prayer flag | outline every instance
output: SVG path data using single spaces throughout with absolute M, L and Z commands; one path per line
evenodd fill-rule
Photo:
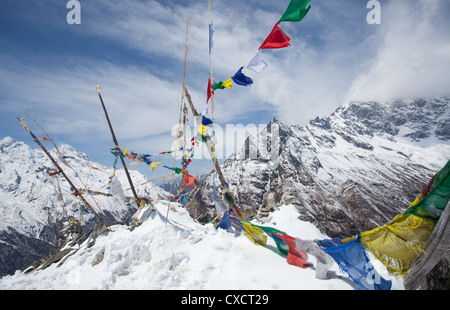
M 311 8 L 310 4 L 307 8 L 307 6 L 311 0 L 291 0 L 285 12 L 279 21 L 280 22 L 288 21 L 297 22 L 301 21 L 306 15 L 310 9 Z
M 52 140 L 46 137 L 42 137 L 43 140 L 47 141 L 51 141 Z
M 111 179 L 111 184 L 110 191 L 111 195 L 119 198 L 123 200 L 125 200 L 125 194 L 124 194 L 122 186 L 120 182 L 116 176 L 113 176 Z
M 224 212 L 224 213 L 220 222 L 217 226 L 216 228 L 218 229 L 219 228 L 226 230 L 230 229 L 232 226 L 232 224 L 229 218 L 229 216 L 227 212 Z
M 189 188 L 187 187 L 194 188 L 195 188 L 196 184 L 198 184 L 199 180 L 195 177 L 191 175 L 186 171 L 185 174 L 183 182 L 183 188 Z
M 213 122 L 210 118 L 206 117 L 203 114 L 202 119 L 202 125 L 207 126 L 213 123 Z
M 308 257 L 307 253 L 297 248 L 296 244 L 295 243 L 295 238 L 290 236 L 283 233 L 279 233 L 275 234 L 280 238 L 287 244 L 289 248 L 289 252 L 287 256 L 287 263 L 293 265 L 303 268 L 311 267 L 312 265 L 313 264 L 307 262 L 308 258 Z
M 252 84 L 253 84 L 253 80 L 249 77 L 245 76 L 242 72 L 242 69 L 245 67 L 241 67 L 235 74 L 232 78 L 233 81 L 237 84 L 243 86 L 248 86 Z
M 202 134 L 200 135 L 205 136 L 207 134 L 207 130 L 206 128 L 203 124 L 199 124 L 198 130 L 199 134 Z
M 209 25 L 209 53 L 211 56 L 211 52 L 213 47 L 213 35 L 214 33 L 213 24 L 212 21 Z
M 260 54 L 258 50 L 250 59 L 247 64 L 246 67 L 248 69 L 258 73 L 262 72 L 268 65 L 266 61 L 263 59 L 261 54 Z
M 223 86 L 223 82 L 221 81 L 217 82 L 216 81 L 212 87 L 212 91 L 214 91 L 218 89 L 224 89 L 225 87 Z
M 181 168 L 175 167 L 173 168 L 169 168 L 172 170 L 177 174 L 180 174 L 182 170 Z
M 348 274 L 353 281 L 358 284 L 358 289 L 381 290 L 388 290 L 391 288 L 392 282 L 381 277 L 373 267 L 366 254 L 364 247 L 358 239 L 354 239 L 353 241 L 336 246 L 325 246 L 321 245 L 326 253 L 330 255 L 334 259 L 341 269 L 348 273 Z
M 284 254 L 284 255 L 288 255 L 289 251 L 289 248 L 287 244 L 278 236 L 277 235 L 278 233 L 285 234 L 285 233 L 274 228 L 270 227 L 266 227 L 255 225 L 253 225 L 260 228 L 274 240 L 280 252 Z
M 207 102 L 206 100 L 207 104 L 212 94 L 212 91 L 211 80 L 209 77 L 208 81 L 207 90 Z
M 150 163 L 151 167 L 152 168 L 150 168 L 152 172 L 153 172 L 156 167 L 159 166 L 163 166 L 161 162 L 153 162 L 153 161 Z
M 232 80 L 231 78 L 227 80 L 228 81 L 223 82 L 222 86 L 225 87 L 230 88 L 228 89 L 232 89 Z
M 256 244 L 259 244 L 265 246 L 267 241 L 267 236 L 265 235 L 263 230 L 245 221 L 241 221 L 241 224 L 244 228 L 244 233 L 250 240 Z
M 290 42 L 291 39 L 284 32 L 279 26 L 279 22 L 277 22 L 268 36 L 261 46 L 260 45 L 259 49 L 273 49 L 282 48 L 290 46 L 289 42 Z

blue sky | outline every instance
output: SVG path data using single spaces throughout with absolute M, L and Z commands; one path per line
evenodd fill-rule
M 28 114 L 44 128 L 57 144 L 68 143 L 93 159 L 111 167 L 113 159 L 108 150 L 114 146 L 94 87 L 98 82 L 120 145 L 139 153 L 153 153 L 169 150 L 172 143 L 171 129 L 178 121 L 184 53 L 183 43 L 186 20 L 190 23 L 192 48 L 186 83 L 198 110 L 203 110 L 209 69 L 208 42 L 208 0 L 148 1 L 81 0 L 81 24 L 68 24 L 65 17 L 69 12 L 66 0 L 1 0 L 0 8 L 0 137 L 9 136 L 35 146 L 16 118 Z M 224 128 L 226 124 L 265 124 L 275 117 L 287 124 L 306 125 L 311 118 L 329 116 L 339 105 L 349 100 L 391 100 L 395 98 L 449 96 L 450 64 L 450 3 L 445 0 L 381 0 L 381 25 L 369 25 L 365 17 L 370 11 L 365 0 L 312 0 L 310 11 L 303 21 L 296 23 L 282 23 L 281 28 L 291 37 L 291 47 L 261 52 L 269 67 L 261 73 L 243 70 L 255 83 L 250 87 L 234 86 L 232 90 L 215 91 L 216 123 Z M 289 4 L 289 0 L 272 0 L 222 1 L 210 0 L 214 25 L 213 71 L 215 79 L 224 81 L 233 75 L 259 47 Z M 223 158 L 240 145 L 223 137 L 218 137 Z M 143 165 L 134 167 L 152 178 L 168 173 L 159 167 L 153 172 Z M 208 171 L 211 167 L 207 160 L 191 166 L 194 174 Z M 29 122 L 36 135 L 42 136 L 39 129 Z

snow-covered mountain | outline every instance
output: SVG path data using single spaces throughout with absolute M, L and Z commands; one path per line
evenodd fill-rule
M 430 178 L 442 168 L 450 158 L 450 98 L 436 98 L 432 99 L 400 100 L 385 103 L 373 102 L 350 102 L 343 105 L 328 117 L 311 120 L 308 126 L 287 126 L 274 119 L 257 137 L 251 136 L 247 139 L 243 148 L 223 163 L 221 168 L 225 178 L 239 205 L 248 216 L 256 216 L 263 219 L 280 204 L 292 203 L 297 207 L 301 219 L 313 223 L 330 237 L 346 237 L 382 225 L 406 209 Z M 191 203 L 197 202 L 199 216 L 204 222 L 212 219 L 217 213 L 211 198 L 214 173 L 211 173 L 191 196 Z M 221 184 L 216 173 L 215 184 Z M 222 190 L 218 187 L 219 197 Z
M 56 241 L 61 224 L 69 218 L 81 219 L 82 224 L 88 227 L 93 225 L 96 220 L 94 215 L 82 205 L 81 200 L 73 195 L 68 182 L 60 175 L 50 176 L 51 172 L 56 171 L 50 160 L 39 147 L 33 148 L 8 136 L 0 140 L 0 232 L 0 276 L 11 273 L 28 265 L 34 261 L 48 254 Z M 104 214 L 109 222 L 121 221 L 124 217 L 132 215 L 137 209 L 134 203 L 126 203 L 119 195 L 106 196 L 112 192 L 109 182 L 113 173 L 113 169 L 91 161 L 86 154 L 80 152 L 68 145 L 62 145 L 57 148 L 68 165 L 58 162 L 76 187 L 90 190 L 97 193 L 87 194 L 83 196 L 100 215 Z M 142 184 L 148 181 L 146 177 L 131 169 L 130 173 L 139 197 L 154 199 L 167 198 L 167 192 L 151 183 Z M 118 194 L 120 193 L 119 181 L 123 189 L 125 196 L 132 196 L 125 173 L 122 169 L 117 169 L 114 180 L 113 188 L 119 188 Z M 55 149 L 49 151 L 54 158 L 60 161 Z M 42 141 L 48 143 L 47 148 L 51 149 L 52 143 Z
M 249 137 L 241 151 L 222 163 L 222 171 L 241 208 L 245 210 L 247 216 L 254 215 L 264 222 L 253 220 L 256 224 L 281 230 L 292 236 L 309 240 L 328 239 L 337 236 L 347 237 L 386 222 L 406 209 L 428 180 L 448 162 L 450 151 L 450 98 L 389 102 L 388 104 L 355 102 L 341 106 L 330 117 L 314 119 L 307 127 L 285 125 L 274 119 L 258 137 Z M 288 264 L 270 237 L 266 246 L 256 245 L 242 233 L 217 229 L 211 224 L 202 225 L 188 214 L 194 208 L 184 208 L 178 204 L 159 201 L 139 226 L 113 225 L 93 239 L 80 239 L 74 234 L 44 265 L 0 278 L 0 289 L 287 289 L 355 289 L 357 285 L 334 263 L 329 267 L 326 279 L 316 278 L 316 268 L 301 268 Z M 40 236 L 52 236 L 50 226 L 63 211 L 61 202 L 57 202 L 56 179 L 47 175 L 52 166 L 42 153 L 10 138 L 0 140 L 0 167 L 2 210 L 8 208 L 5 212 L 15 214 L 15 227 L 7 227 L 0 243 L 2 254 L 14 249 L 36 248 L 34 242 L 42 242 Z M 88 160 L 87 156 L 67 146 L 61 146 L 61 150 L 78 173 L 95 190 L 104 191 L 111 170 Z M 213 174 L 205 178 L 197 190 L 192 191 L 191 202 L 204 222 L 213 217 L 215 209 L 211 199 Z M 404 289 L 402 279 L 389 274 L 382 263 L 368 254 L 371 264 L 383 278 L 392 280 L 392 289 Z M 117 218 L 125 214 L 112 198 L 99 196 L 106 209 Z M 66 205 L 75 206 L 75 197 L 70 196 L 68 186 L 61 181 Z M 168 194 L 147 184 L 145 191 L 152 199 Z M 133 179 L 141 196 L 143 190 L 138 185 L 146 181 L 133 171 Z M 308 259 L 315 267 L 318 261 L 312 254 Z M 38 193 L 48 193 L 52 198 L 45 199 Z M 122 175 L 120 181 L 125 189 L 126 178 Z M 69 176 L 76 182 L 76 176 L 68 170 Z M 221 197 L 221 187 L 217 185 L 217 193 Z M 74 216 L 81 211 L 75 208 Z

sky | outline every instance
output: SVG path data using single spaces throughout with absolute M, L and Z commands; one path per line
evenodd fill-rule
M 37 147 L 16 119 L 24 116 L 37 136 L 43 136 L 42 127 L 57 144 L 66 143 L 87 154 L 91 159 L 112 167 L 114 158 L 109 151 L 114 145 L 95 87 L 98 83 L 120 146 L 141 154 L 151 154 L 170 150 L 173 142 L 172 129 L 179 119 L 185 54 L 185 31 L 188 20 L 190 49 L 185 84 L 198 111 L 204 111 L 206 100 L 206 88 L 210 69 L 208 23 L 208 0 L 126 0 L 80 0 L 80 24 L 72 24 L 67 21 L 73 8 L 67 0 L 1 0 L 0 6 L 0 137 L 9 136 Z M 450 92 L 450 19 L 450 2 L 446 0 L 380 0 L 379 24 L 369 24 L 367 18 L 374 8 L 365 0 L 312 0 L 310 11 L 301 22 L 283 22 L 280 26 L 291 39 L 289 48 L 261 50 L 261 54 L 269 66 L 259 74 L 244 68 L 243 73 L 255 81 L 249 88 L 233 84 L 233 89 L 216 90 L 214 98 L 218 157 L 222 161 L 240 148 L 246 136 L 239 138 L 229 133 L 257 130 L 275 118 L 288 125 L 307 125 L 310 119 L 329 116 L 340 105 L 351 100 L 389 101 L 399 98 L 433 97 L 448 96 Z M 290 0 L 211 1 L 211 17 L 214 27 L 213 47 L 211 57 L 213 72 L 216 81 L 229 79 L 255 53 L 288 6 Z M 213 166 L 208 159 L 193 161 L 189 167 L 194 175 L 209 172 Z M 152 178 L 169 174 L 169 170 L 158 166 L 153 173 L 145 164 L 132 167 Z M 194 121 L 190 115 L 191 136 L 195 134 Z M 173 159 L 166 157 L 164 163 L 172 164 Z

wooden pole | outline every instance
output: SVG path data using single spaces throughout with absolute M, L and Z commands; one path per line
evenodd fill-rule
M 105 116 L 110 129 L 111 135 L 112 133 L 112 138 L 116 148 L 120 149 L 119 145 L 117 140 L 112 126 L 103 100 L 100 91 L 100 87 L 97 83 L 97 85 L 95 89 L 97 92 L 99 96 L 103 110 L 104 110 Z M 136 203 L 138 208 L 140 207 L 140 201 L 135 190 L 133 183 L 126 165 L 124 160 L 122 156 L 119 156 L 121 160 L 124 169 L 130 186 Z
M 207 149 L 213 161 L 213 162 L 215 169 L 219 176 L 219 178 L 221 182 L 222 187 L 224 187 L 227 195 L 229 196 L 232 201 L 232 208 L 235 213 L 236 216 L 241 217 L 243 216 L 242 210 L 236 205 L 234 196 L 233 195 L 229 189 L 227 185 L 219 164 L 214 153 L 212 149 L 212 142 L 210 137 L 208 136 L 204 136 L 205 138 L 205 142 L 207 146 Z M 193 104 L 192 101 L 191 97 L 186 87 L 184 87 L 184 91 L 194 117 L 198 116 L 198 113 Z
M 102 222 L 108 226 L 109 226 L 99 215 L 86 200 L 78 191 L 74 184 L 72 182 L 68 177 L 60 166 L 38 139 L 32 132 L 23 118 L 18 118 L 19 121 L 24 129 L 30 134 L 33 139 L 41 148 L 44 152 L 50 159 L 66 180 L 74 191 L 75 195 L 80 197 L 84 204 L 90 209 L 100 222 Z

